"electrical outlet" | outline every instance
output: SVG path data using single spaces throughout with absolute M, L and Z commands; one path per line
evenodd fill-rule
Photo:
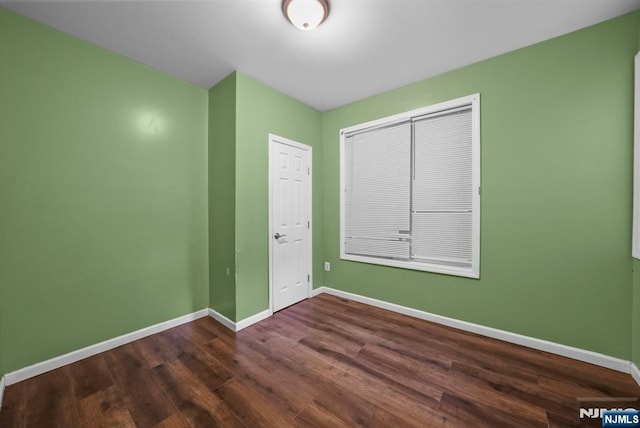
M 324 270 L 328 272 L 332 269 L 331 268 L 330 262 L 324 262 Z

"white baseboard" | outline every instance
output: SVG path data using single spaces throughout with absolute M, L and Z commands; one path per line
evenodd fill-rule
M 631 374 L 634 379 L 638 385 L 639 387 L 640 385 L 640 370 L 637 365 L 636 365 L 632 362 L 631 361 L 631 366 L 630 368 Z
M 229 329 L 235 332 L 236 330 L 236 323 L 225 316 L 223 315 L 211 308 L 208 308 L 208 316 L 219 322 Z
M 630 374 L 631 368 L 630 361 L 621 359 L 603 354 L 514 333 L 430 313 L 348 292 L 327 287 L 321 287 L 313 290 L 314 296 L 324 293 L 356 301 L 406 315 L 440 324 L 504 341 L 582 361 Z
M 209 308 L 208 311 L 209 316 L 219 322 L 232 331 L 237 332 L 249 326 L 265 319 L 272 315 L 270 310 L 268 309 L 244 319 L 237 322 L 231 320 L 213 309 Z
M 272 315 L 271 311 L 267 309 L 261 312 L 246 318 L 236 323 L 236 330 L 234 331 L 239 331 L 251 325 L 270 317 Z
M 207 308 L 199 311 L 163 322 L 86 347 L 18 370 L 8 373 L 4 377 L 7 386 L 47 372 L 123 345 L 148 336 L 149 336 L 208 315 Z
M 2 408 L 3 396 L 5 387 L 6 379 L 5 381 L 5 376 L 1 376 L 3 377 L 0 377 L 0 409 Z

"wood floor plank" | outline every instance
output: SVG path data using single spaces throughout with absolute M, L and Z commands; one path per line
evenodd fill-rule
M 551 378 L 562 379 L 580 385 L 588 385 L 594 389 L 599 390 L 606 394 L 611 395 L 623 396 L 630 391 L 635 391 L 635 395 L 640 395 L 640 387 L 628 374 L 609 369 L 603 368 L 593 371 L 593 365 L 588 363 L 546 353 L 541 353 L 540 357 L 532 362 L 540 376 Z
M 258 391 L 252 387 L 250 382 L 240 377 L 236 377 L 218 388 L 215 392 L 239 418 L 246 427 L 286 427 L 295 425 L 293 419 L 279 411 L 276 405 Z
M 388 382 L 362 372 L 347 372 L 322 362 L 307 366 L 318 375 L 328 380 L 330 385 L 349 385 L 349 389 L 355 393 L 359 398 L 374 405 L 384 409 L 402 419 L 401 427 L 421 426 L 438 426 L 444 423 L 443 415 L 434 410 L 433 406 L 437 406 L 438 400 L 423 400 L 419 397 L 413 397 L 403 394 L 399 394 Z M 304 356 L 304 360 L 312 360 L 313 356 Z M 322 398 L 315 403 L 322 402 Z M 314 384 L 319 383 L 315 380 Z M 318 409 L 309 409 L 313 411 Z
M 207 343 L 200 348 L 206 353 L 214 357 L 234 375 L 239 375 L 255 365 L 265 361 L 268 355 L 272 353 L 264 344 L 251 339 L 246 333 L 243 337 L 233 341 L 229 341 L 220 337 Z
M 153 368 L 159 365 L 176 358 L 182 351 L 172 339 L 166 334 L 161 333 L 143 338 L 135 342 L 133 345 L 144 360 L 148 368 Z
M 203 319 L 184 324 L 167 331 L 168 334 L 177 333 L 181 335 L 191 343 L 205 343 L 218 337 L 216 333 L 211 329 L 204 327 L 204 324 L 209 320 Z M 175 339 L 175 335 L 169 336 Z M 186 342 L 182 342 L 183 346 Z
M 290 311 L 284 313 L 281 320 L 290 324 L 290 322 L 287 318 L 288 314 L 299 314 L 299 316 L 309 318 L 309 313 L 321 318 L 320 324 L 325 326 L 324 330 L 333 336 L 338 335 L 353 343 L 359 343 L 362 345 L 369 342 L 377 340 L 377 332 L 379 328 L 375 323 L 369 322 L 365 322 L 358 318 L 357 314 L 344 312 L 332 313 L 316 306 L 309 308 L 305 311 L 301 311 L 297 306 L 293 306 Z
M 153 427 L 156 428 L 193 428 L 191 424 L 187 420 L 185 416 L 180 413 L 178 413 L 170 416 Z
M 296 416 L 295 423 L 295 427 L 314 428 L 333 428 L 343 426 L 347 426 L 348 422 L 344 420 L 338 415 L 334 413 L 329 409 L 321 408 L 321 405 L 315 404 L 311 404 L 304 409 Z
M 497 428 L 502 427 L 526 427 L 530 428 L 543 427 L 547 427 L 548 423 L 528 420 L 520 417 L 516 414 L 504 412 L 500 410 L 486 406 L 471 399 L 460 397 L 448 392 L 445 392 L 440 402 L 439 409 L 448 414 L 453 415 L 467 422 L 468 426 Z
M 5 389 L 3 402 L 0 411 L 0 427 L 9 427 L 22 428 L 26 427 L 26 404 L 28 396 L 26 389 L 28 382 L 25 381 L 9 386 Z
M 452 328 L 451 334 L 453 338 L 443 341 L 412 329 L 405 330 L 399 329 L 383 328 L 377 333 L 380 337 L 403 348 L 410 349 L 426 355 L 438 355 L 445 356 L 450 359 L 481 367 L 485 367 L 516 377 L 524 377 L 535 380 L 539 374 L 529 361 L 525 359 L 510 357 L 506 358 L 495 355 L 480 346 L 469 348 L 455 342 L 456 338 L 464 334 Z M 536 350 L 526 358 L 536 359 Z M 474 352 L 468 352 L 471 348 Z M 429 328 L 425 331 L 430 332 Z
M 69 366 L 46 373 L 26 381 L 25 389 L 27 397 L 26 416 L 26 427 L 38 427 L 42 426 L 63 428 L 68 427 L 80 426 L 79 417 L 69 373 Z
M 205 352 L 199 347 L 194 350 L 181 353 L 178 359 L 198 378 L 201 383 L 211 390 L 215 389 L 234 376 L 233 373 L 221 362 L 213 356 Z
M 204 353 L 208 353 L 219 361 L 232 373 L 236 374 L 242 370 L 238 356 L 239 355 L 236 344 L 232 343 L 220 338 L 219 337 L 200 346 Z
M 111 386 L 114 384 L 112 376 L 104 359 L 103 355 L 100 354 L 74 363 L 69 366 L 69 370 L 73 373 L 71 379 L 76 400 L 80 400 L 86 397 Z
M 212 340 L 214 336 L 199 334 L 194 337 L 193 330 L 194 332 L 195 327 L 187 329 L 184 325 L 161 332 L 163 339 L 172 344 L 173 349 L 174 359 L 184 352 L 193 353 L 199 352 L 199 348 Z M 173 358 L 167 358 L 164 362 L 171 360 Z
M 322 343 L 335 349 L 339 348 L 344 352 L 355 355 L 366 342 L 363 338 L 357 335 L 349 334 L 348 330 L 336 328 L 327 323 L 315 321 L 304 315 L 289 313 L 287 315 L 289 323 L 297 323 L 310 329 L 308 333 L 302 340 L 310 339 Z
M 382 339 L 378 339 L 369 344 L 369 347 L 374 346 L 399 355 L 409 360 L 412 360 L 412 364 L 417 364 L 423 367 L 428 367 L 439 368 L 443 370 L 449 370 L 454 362 L 453 357 L 443 353 L 431 352 L 426 352 L 407 347 L 400 346 L 396 343 Z M 537 379 L 533 377 L 532 381 L 536 381 Z
M 196 374 L 180 360 L 174 360 L 154 368 L 153 372 L 159 384 L 182 414 L 192 426 L 197 427 L 213 426 L 228 427 L 243 427 L 235 415 L 228 408 L 201 380 Z
M 314 390 L 309 388 L 308 378 L 303 375 L 304 379 L 300 381 L 301 376 L 299 371 L 293 372 L 274 367 L 271 360 L 260 360 L 249 366 L 238 376 L 248 383 L 254 389 L 263 396 L 268 397 L 271 402 L 280 412 L 293 418 L 314 399 Z
M 388 426 L 414 426 L 415 421 L 419 422 L 418 426 L 424 426 L 424 421 L 441 420 L 441 417 L 429 411 L 430 407 L 437 405 L 437 400 L 419 394 L 417 400 L 398 394 L 384 382 L 362 370 L 354 370 L 349 373 L 339 369 L 303 345 L 291 346 L 291 342 L 282 337 L 279 344 L 274 340 L 270 343 L 277 349 L 288 349 L 287 354 L 272 354 L 265 363 L 270 367 L 274 367 L 273 377 L 284 380 L 287 385 L 295 385 L 300 382 L 301 394 L 312 395 L 316 411 L 318 407 L 336 409 L 348 425 L 358 425 L 361 418 L 357 415 L 369 414 L 368 419 L 377 416 L 377 420 L 388 420 Z M 336 385 L 348 385 L 349 389 L 341 393 Z M 406 414 L 410 415 L 408 419 L 401 416 Z M 438 390 L 437 395 L 442 393 Z
M 494 382 L 488 382 L 479 377 L 466 375 L 462 373 L 443 369 L 437 366 L 423 366 L 416 364 L 411 360 L 400 354 L 387 352 L 382 348 L 367 345 L 360 353 L 368 365 L 396 374 L 399 383 L 417 389 L 426 385 L 443 385 L 445 390 L 460 397 L 469 399 L 473 398 L 479 403 L 486 407 L 498 409 L 510 409 L 511 412 L 522 415 L 523 419 L 527 421 L 544 423 L 546 419 L 546 414 L 544 409 L 533 404 L 519 399 L 515 396 L 503 393 L 498 390 L 499 385 Z
M 567 398 L 590 397 L 640 397 L 640 388 L 636 387 L 632 387 L 625 389 L 620 385 L 617 386 L 612 382 L 610 386 L 600 384 L 600 382 L 594 383 L 590 383 L 589 378 L 585 378 L 577 381 L 570 378 L 569 379 L 558 376 L 554 377 L 550 377 L 545 374 L 539 377 L 539 383 L 541 388 L 545 391 L 552 391 Z
M 112 385 L 80 399 L 77 404 L 80 418 L 80 424 L 84 427 L 107 428 L 130 428 L 137 427 L 132 416 L 122 399 L 115 385 Z
M 147 366 L 143 357 L 136 352 L 135 347 L 130 344 L 112 350 L 105 353 L 105 358 L 119 391 L 127 391 L 123 398 L 135 420 L 136 424 L 141 427 L 152 427 L 176 412 L 177 410 L 156 382 Z
M 308 334 L 308 330 L 295 324 L 290 323 L 287 318 L 283 316 L 283 312 L 279 312 L 262 322 L 255 324 L 244 330 L 245 334 L 250 334 L 265 341 L 271 336 L 285 337 L 295 342 L 307 336 Z
M 467 365 L 463 363 L 454 362 L 451 368 L 454 380 L 458 382 L 459 376 L 464 376 L 484 382 L 487 386 L 498 392 L 545 410 L 547 414 L 551 413 L 555 415 L 555 420 L 564 422 L 569 425 L 576 424 L 578 420 L 579 409 L 576 402 L 565 401 L 563 396 L 552 391 L 543 390 L 537 382 L 534 383 L 505 375 L 481 368 Z
M 12 428 L 51 427 L 141 427 L 174 428 L 219 426 L 230 427 L 334 427 L 341 426 L 422 427 L 580 427 L 578 397 L 640 397 L 640 389 L 629 375 L 406 316 L 334 296 L 320 295 L 280 311 L 270 318 L 235 333 L 207 316 L 8 387 L 0 414 L 0 426 Z
M 351 367 L 344 368 L 347 372 L 351 373 L 355 370 L 361 371 L 386 383 L 399 392 L 431 404 L 435 407 L 443 392 L 442 387 L 435 383 L 430 381 L 429 376 L 421 376 L 418 372 L 414 371 L 412 365 L 403 365 L 401 361 L 387 353 L 383 354 L 371 352 L 371 348 L 363 348 L 356 359 L 356 364 L 352 364 Z

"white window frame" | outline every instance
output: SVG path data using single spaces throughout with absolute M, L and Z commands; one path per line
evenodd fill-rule
M 349 127 L 340 130 L 340 258 L 344 260 L 416 270 L 474 278 L 480 278 L 480 186 L 480 93 L 471 95 L 424 107 Z M 471 105 L 472 127 L 472 185 L 474 189 L 472 200 L 472 263 L 471 268 L 457 267 L 417 261 L 406 261 L 347 254 L 345 250 L 346 237 L 345 232 L 345 190 L 346 186 L 345 173 L 345 143 L 347 134 L 360 131 L 365 129 L 391 125 L 399 122 L 406 121 L 412 118 Z
M 640 260 L 640 52 L 635 56 L 634 79 L 634 141 L 633 194 L 633 215 L 632 238 L 632 257 Z

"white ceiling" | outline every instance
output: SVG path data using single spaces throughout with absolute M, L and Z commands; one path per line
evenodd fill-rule
M 331 11 L 327 21 L 313 32 L 303 32 L 290 25 L 281 14 L 281 0 L 135 1 L 29 1 L 0 1 L 2 6 L 75 36 L 205 88 L 211 87 L 234 70 L 238 70 L 288 95 L 320 110 L 329 109 L 594 24 L 640 8 L 640 0 L 330 0 Z

